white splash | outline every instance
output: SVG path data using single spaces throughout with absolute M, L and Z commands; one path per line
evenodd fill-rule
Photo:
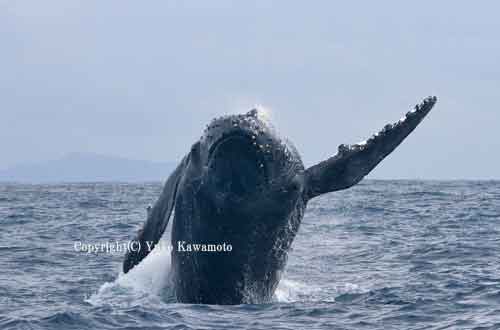
M 113 302 L 122 301 L 130 301 L 131 296 L 135 298 L 139 297 L 155 295 L 160 295 L 162 291 L 168 284 L 168 275 L 171 263 L 170 250 L 165 248 L 154 248 L 148 256 L 126 274 L 120 271 L 118 278 L 111 282 L 104 283 L 97 291 L 84 301 L 96 306 Z M 167 242 L 162 242 L 163 246 L 167 246 Z
M 357 145 L 361 146 L 365 146 L 367 144 L 367 140 L 363 140 L 365 141 L 358 142 Z
M 259 104 L 255 104 L 254 107 L 257 111 L 257 114 L 260 120 L 261 119 L 263 121 L 270 122 L 272 117 L 272 110 L 269 108 Z
M 357 284 L 351 283 L 339 283 L 333 286 L 322 287 L 288 279 L 282 279 L 280 282 L 274 296 L 277 302 L 287 303 L 309 301 L 307 302 L 316 301 L 328 301 L 333 302 L 339 296 L 344 294 L 361 293 L 365 293 L 370 291 L 369 288 L 363 287 Z
M 275 292 L 275 299 L 279 302 L 289 303 L 292 302 L 302 301 L 310 298 L 321 292 L 321 288 L 312 286 L 301 282 L 292 280 L 282 279 L 279 284 Z

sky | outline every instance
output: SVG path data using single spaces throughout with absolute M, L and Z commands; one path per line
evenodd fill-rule
M 500 3 L 496 1 L 424 1 L 412 2 L 390 1 L 144 1 L 0 0 L 0 169 L 23 163 L 56 159 L 72 152 L 88 152 L 154 161 L 177 161 L 186 153 L 212 118 L 224 114 L 246 112 L 258 103 L 268 109 L 275 127 L 297 145 L 307 167 L 335 154 L 339 143 L 353 144 L 369 137 L 388 123 L 394 122 L 427 95 L 436 95 L 439 103 L 410 137 L 370 174 L 369 178 L 392 179 L 500 179 L 500 110 L 497 104 L 500 93 Z

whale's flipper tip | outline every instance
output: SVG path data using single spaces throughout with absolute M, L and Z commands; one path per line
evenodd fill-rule
M 348 188 L 356 184 L 360 181 L 402 142 L 420 123 L 431 110 L 437 101 L 437 96 L 429 96 L 416 106 L 397 122 L 387 125 L 380 131 L 367 140 L 361 142 L 353 145 L 349 145 L 341 144 L 338 148 L 338 153 L 329 159 L 311 167 L 306 170 L 307 190 L 307 196 L 309 199 L 325 193 Z

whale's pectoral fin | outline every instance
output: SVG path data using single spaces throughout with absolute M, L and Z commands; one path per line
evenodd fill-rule
M 307 196 L 309 199 L 325 193 L 345 189 L 357 184 L 404 140 L 416 127 L 429 112 L 437 101 L 437 97 L 428 97 L 419 105 L 415 106 L 414 110 L 409 112 L 401 120 L 394 124 L 385 125 L 384 129 L 366 141 L 350 146 L 344 145 L 340 145 L 336 155 L 322 162 L 307 169 L 305 173 L 307 185 Z
M 148 208 L 147 216 L 147 220 L 143 227 L 139 232 L 125 255 L 125 259 L 123 265 L 123 271 L 126 273 L 148 255 L 152 248 L 156 245 L 163 234 L 168 224 L 170 216 L 174 206 L 177 191 L 177 187 L 182 176 L 186 165 L 186 157 L 173 172 L 167 180 L 160 196 L 152 208 Z

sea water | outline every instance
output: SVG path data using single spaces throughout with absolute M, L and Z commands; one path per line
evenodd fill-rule
M 500 329 L 500 181 L 364 181 L 352 189 L 321 196 L 311 201 L 289 255 L 289 260 L 273 301 L 266 304 L 227 306 L 177 304 L 169 284 L 170 254 L 168 249 L 156 249 L 140 265 L 125 275 L 120 272 L 124 254 L 119 251 L 90 253 L 77 248 L 76 244 L 94 244 L 122 242 L 131 239 L 145 220 L 147 205 L 154 202 L 161 190 L 161 183 L 129 184 L 125 183 L 63 184 L 40 185 L 0 184 L 0 329 L 363 329 Z M 163 237 L 168 246 L 169 233 Z

